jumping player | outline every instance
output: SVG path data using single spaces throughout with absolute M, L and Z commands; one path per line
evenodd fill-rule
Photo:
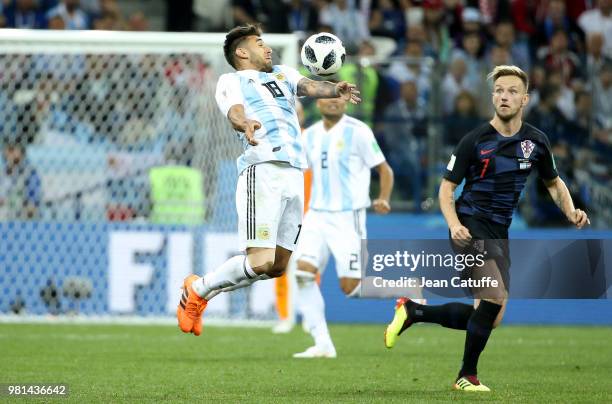
M 233 29 L 227 34 L 223 48 L 226 60 L 237 72 L 222 75 L 217 82 L 216 101 L 221 111 L 244 141 L 244 152 L 237 160 L 239 176 L 236 197 L 239 225 L 240 249 L 247 253 L 233 257 L 219 267 L 202 277 L 191 275 L 184 279 L 182 297 L 177 308 L 178 327 L 184 332 L 200 335 L 202 327 L 202 314 L 209 300 L 222 291 L 229 291 L 248 286 L 255 281 L 281 276 L 299 237 L 302 220 L 303 198 L 303 180 L 302 169 L 306 169 L 306 158 L 300 135 L 300 129 L 295 109 L 295 97 L 302 96 L 321 98 L 338 97 L 353 103 L 360 102 L 359 93 L 353 85 L 346 82 L 332 83 L 307 79 L 288 66 L 272 64 L 272 50 L 262 41 L 260 27 L 248 24 Z

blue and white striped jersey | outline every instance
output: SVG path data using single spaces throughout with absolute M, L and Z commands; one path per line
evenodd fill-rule
M 329 131 L 325 130 L 322 120 L 306 129 L 304 134 L 307 158 L 312 171 L 312 186 L 310 204 L 310 209 L 326 211 L 344 211 L 364 208 L 370 205 L 369 191 L 371 172 L 371 168 L 384 162 L 385 158 L 370 128 L 364 123 L 354 118 L 344 115 Z
M 261 123 L 262 127 L 255 132 L 255 137 L 260 143 L 255 146 L 248 145 L 243 133 L 237 132 L 244 142 L 244 153 L 236 160 L 239 174 L 250 165 L 271 161 L 282 161 L 301 169 L 307 168 L 307 163 L 300 133 L 300 127 L 295 107 L 298 83 L 303 77 L 298 71 L 290 67 L 282 65 L 275 65 L 272 72 L 268 73 L 254 70 L 244 70 L 223 74 L 218 81 L 216 91 L 216 101 L 222 113 L 226 116 L 229 110 L 233 105 L 240 104 L 244 106 L 246 117 Z

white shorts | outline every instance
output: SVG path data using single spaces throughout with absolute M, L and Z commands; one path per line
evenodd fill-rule
M 236 204 L 239 220 L 239 237 L 240 249 L 244 251 L 250 247 L 274 248 L 278 245 L 290 251 L 294 250 L 301 230 L 303 214 L 303 203 L 304 195 L 303 174 L 301 170 L 286 163 L 276 162 L 267 162 L 250 166 L 241 173 L 238 180 L 236 196 Z
M 362 261 L 361 252 L 361 241 L 367 237 L 366 230 L 366 212 L 365 208 L 359 210 L 335 212 L 309 210 L 306 214 L 299 244 L 296 251 L 297 259 L 304 261 L 316 267 L 321 274 L 326 266 L 331 251 L 335 259 L 337 275 L 341 278 L 360 278 Z

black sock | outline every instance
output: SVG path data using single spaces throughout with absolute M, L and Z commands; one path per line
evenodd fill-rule
M 477 365 L 480 354 L 484 349 L 493 327 L 494 321 L 503 306 L 483 300 L 471 316 L 467 324 L 464 352 L 462 367 L 459 374 L 459 377 L 466 375 L 477 375 Z
M 474 311 L 473 306 L 461 303 L 449 303 L 442 305 L 431 306 L 418 304 L 409 300 L 406 306 L 408 309 L 409 318 L 414 322 L 419 322 L 436 323 L 448 328 L 465 330 L 469 319 Z

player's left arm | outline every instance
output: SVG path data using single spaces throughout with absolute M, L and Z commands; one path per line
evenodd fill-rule
M 544 180 L 545 185 L 552 198 L 555 203 L 565 215 L 571 223 L 572 223 L 579 229 L 588 224 L 590 224 L 590 221 L 586 213 L 580 209 L 575 208 L 568 188 L 563 180 L 558 176 L 551 180 Z
M 550 143 L 547 137 L 543 136 L 540 143 L 543 147 L 541 157 L 538 161 L 538 172 L 554 202 L 560 209 L 571 223 L 575 225 L 579 229 L 590 223 L 586 212 L 575 208 L 569 190 L 564 182 L 560 177 L 557 171 Z
M 315 98 L 337 98 L 339 97 L 354 104 L 358 104 L 362 100 L 359 96 L 360 92 L 357 90 L 356 85 L 343 81 L 337 83 L 333 83 L 328 81 L 317 81 L 306 78 L 302 78 L 297 85 L 297 96 L 307 96 Z
M 380 180 L 380 189 L 379 196 L 371 203 L 376 213 L 383 214 L 389 213 L 391 209 L 390 204 L 390 199 L 393 188 L 394 180 L 394 174 L 392 169 L 386 161 L 384 161 L 374 167 L 378 173 Z

